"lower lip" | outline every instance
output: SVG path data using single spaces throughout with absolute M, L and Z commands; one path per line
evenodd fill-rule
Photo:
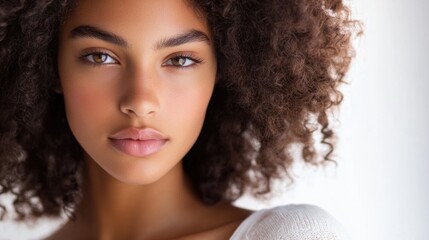
M 110 139 L 111 142 L 113 146 L 114 147 L 120 151 L 126 154 L 136 157 L 145 157 L 149 155 L 153 154 L 157 152 L 163 147 L 166 142 L 166 140 L 143 140 L 121 139 Z

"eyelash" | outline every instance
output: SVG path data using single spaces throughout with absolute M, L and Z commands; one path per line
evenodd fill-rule
M 198 64 L 199 64 L 203 62 L 203 60 L 196 57 L 189 53 L 176 53 L 168 58 L 162 65 L 162 66 L 169 67 L 173 67 L 181 69 L 185 69 L 187 68 L 194 67 Z M 83 53 L 79 56 L 79 59 L 86 64 L 90 64 L 90 65 L 99 67 L 100 66 L 110 64 L 117 64 L 118 62 L 115 58 L 111 56 L 108 52 L 100 50 L 96 50 L 92 51 Z M 92 56 L 92 57 L 98 55 L 102 55 L 108 57 L 106 58 L 111 58 L 114 63 L 99 63 L 89 60 L 88 58 Z M 189 60 L 193 62 L 189 65 L 185 66 L 178 66 L 170 64 L 167 65 L 166 63 L 171 61 L 175 59 L 182 59 Z
M 102 50 L 92 50 L 94 51 L 85 52 L 80 55 L 79 58 L 83 63 L 88 64 L 99 67 L 100 66 L 110 64 L 116 64 L 119 62 L 107 52 Z M 102 55 L 106 56 L 114 61 L 114 63 L 97 63 L 92 61 L 87 58 L 96 55 Z
M 184 69 L 194 67 L 199 64 L 203 62 L 203 60 L 196 57 L 189 53 L 176 53 L 168 58 L 168 60 L 163 63 L 162 66 L 179 68 L 180 69 Z M 183 66 L 167 65 L 165 63 L 173 60 L 174 59 L 179 59 L 177 58 L 193 61 L 191 62 L 194 62 L 187 66 Z

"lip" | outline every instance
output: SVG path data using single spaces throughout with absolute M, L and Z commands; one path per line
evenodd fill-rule
M 109 139 L 113 147 L 122 152 L 128 155 L 136 157 L 145 157 L 149 155 L 153 154 L 159 151 L 165 144 L 169 140 L 163 134 L 153 129 L 149 128 L 140 129 L 136 128 L 128 128 L 120 131 L 110 136 Z

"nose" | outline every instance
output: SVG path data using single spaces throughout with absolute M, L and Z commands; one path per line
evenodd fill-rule
M 146 118 L 154 116 L 158 112 L 159 108 L 159 101 L 158 97 L 159 93 L 159 89 L 156 77 L 154 75 L 144 74 L 132 73 L 124 81 L 123 88 L 124 90 L 119 103 L 119 107 L 121 112 L 131 117 L 142 118 Z

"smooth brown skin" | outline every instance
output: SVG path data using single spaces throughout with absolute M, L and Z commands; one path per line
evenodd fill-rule
M 181 160 L 197 139 L 203 123 L 206 109 L 212 93 L 216 77 L 216 59 L 213 45 L 210 41 L 194 40 L 175 46 L 158 48 L 159 42 L 195 30 L 205 33 L 211 39 L 207 24 L 185 1 L 161 0 L 153 1 L 131 0 L 124 1 L 112 0 L 82 0 L 61 28 L 58 63 L 62 92 L 64 96 L 68 121 L 73 133 L 85 152 L 85 175 L 83 184 L 83 198 L 76 210 L 77 221 L 67 223 L 48 239 L 207 239 L 228 239 L 239 225 L 251 212 L 224 202 L 211 206 L 205 205 L 194 195 L 182 169 Z M 110 145 L 108 137 L 120 130 L 129 127 L 143 128 L 148 127 L 158 130 L 168 137 L 168 141 L 160 151 L 143 158 L 132 157 L 119 151 Z M 81 25 L 90 25 L 119 36 L 128 43 L 126 47 L 95 37 L 70 36 L 71 31 Z M 172 59 L 177 53 L 200 59 L 202 63 L 195 63 L 187 59 L 185 65 L 191 65 L 182 69 L 173 65 Z M 87 55 L 94 50 L 103 51 L 103 59 L 95 65 L 88 61 L 100 60 L 100 56 Z

